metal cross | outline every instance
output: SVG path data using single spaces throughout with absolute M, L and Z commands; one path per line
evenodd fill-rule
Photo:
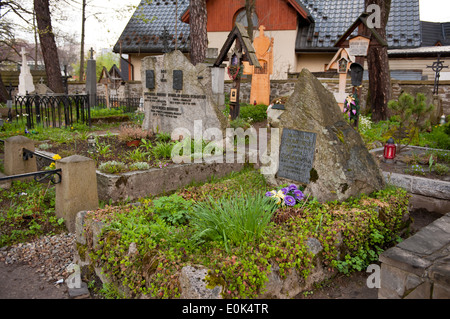
M 167 26 L 164 26 L 164 31 L 162 32 L 161 39 L 163 45 L 163 49 L 162 52 L 164 53 L 168 53 L 171 51 L 169 47 L 170 34 L 169 33 L 167 29 Z
M 435 81 L 433 94 L 438 94 L 439 86 L 440 73 L 443 69 L 448 68 L 450 67 L 448 66 L 444 66 L 442 61 L 440 59 L 441 54 L 439 52 L 438 56 L 438 60 L 431 65 L 432 66 L 427 66 L 427 68 L 431 68 L 435 73 Z
M 89 49 L 90 53 L 90 59 L 93 60 L 93 56 L 94 52 L 93 48 L 91 47 L 90 51 Z

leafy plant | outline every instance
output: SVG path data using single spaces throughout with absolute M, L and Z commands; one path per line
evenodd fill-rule
M 229 251 L 229 244 L 233 244 L 238 245 L 247 242 L 254 242 L 261 238 L 265 231 L 277 206 L 275 202 L 263 196 L 241 196 L 241 194 L 234 194 L 236 195 L 228 199 L 223 199 L 215 200 L 210 196 L 206 202 L 201 203 L 197 203 L 191 216 L 191 224 L 196 228 L 196 238 L 203 240 L 222 241 Z
M 9 206 L 6 210 L 0 213 L 0 247 L 14 244 L 20 242 L 24 242 L 42 235 L 49 235 L 58 233 L 65 230 L 64 220 L 56 217 L 54 209 L 55 205 L 55 188 L 51 186 L 50 182 L 46 185 L 34 181 L 30 182 L 23 182 L 17 181 L 12 184 L 11 189 L 0 192 L 0 202 L 3 202 Z
M 157 159 L 165 159 L 171 158 L 171 154 L 174 143 L 170 142 L 157 142 L 154 146 L 152 150 L 152 155 Z
M 147 152 L 140 148 L 137 148 L 132 151 L 130 151 L 126 152 L 126 157 L 130 160 L 134 162 L 144 162 L 149 160 L 150 152 Z
M 101 163 L 98 168 L 101 172 L 105 173 L 114 174 L 123 172 L 127 170 L 127 165 L 122 162 L 114 161 L 107 161 L 109 162 Z
M 191 210 L 192 212 L 193 202 L 189 200 L 186 200 L 179 195 L 175 194 L 174 195 L 161 197 L 153 201 L 150 209 L 156 214 L 163 220 L 168 223 L 174 225 L 179 225 L 187 223 Z
M 146 162 L 137 162 L 130 165 L 129 164 L 129 168 L 131 171 L 142 170 L 146 170 L 150 169 L 150 165 Z
M 415 98 L 407 93 L 402 93 L 397 101 L 393 100 L 388 103 L 388 107 L 399 116 L 399 125 L 398 129 L 395 129 L 393 133 L 395 140 L 404 140 L 405 146 L 410 144 L 414 139 L 418 140 L 420 131 L 429 126 L 429 120 L 424 121 L 426 115 L 434 109 L 434 105 L 427 105 L 425 94 L 418 93 Z M 402 147 L 398 149 L 399 154 L 404 147 Z
M 434 172 L 439 175 L 444 176 L 448 174 L 450 170 L 448 166 L 447 166 L 443 164 L 437 163 L 434 166 Z
M 171 141 L 171 135 L 170 133 L 160 132 L 162 133 L 157 133 L 156 136 L 156 140 L 160 142 L 167 142 Z

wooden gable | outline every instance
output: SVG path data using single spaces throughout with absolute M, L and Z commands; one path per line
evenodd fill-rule
M 218 67 L 228 58 L 227 55 L 233 44 L 236 40 L 240 41 L 242 46 L 243 56 L 243 60 L 248 62 L 255 67 L 260 68 L 260 65 L 253 46 L 251 42 L 245 27 L 238 23 L 236 25 L 230 33 L 219 54 L 214 66 Z
M 365 34 L 367 31 L 371 40 L 370 46 L 382 46 L 387 48 L 388 44 L 378 32 L 373 28 L 368 26 L 367 19 L 370 15 L 365 12 L 358 17 L 358 18 L 353 24 L 336 43 L 334 47 L 345 48 L 349 47 L 349 43 L 348 39 L 356 29 L 362 28 L 362 30 L 359 30 L 359 34 Z
M 259 20 L 259 24 L 265 26 L 267 30 L 273 31 L 282 30 L 296 30 L 298 25 L 298 15 L 311 21 L 313 21 L 308 11 L 295 0 L 255 0 L 256 4 L 256 14 Z M 208 0 L 206 4 L 208 16 L 207 27 L 207 32 L 229 32 L 234 26 L 236 15 L 245 5 L 245 1 L 241 0 L 229 0 L 225 1 L 219 0 Z M 182 15 L 182 22 L 189 23 L 190 14 L 189 9 Z

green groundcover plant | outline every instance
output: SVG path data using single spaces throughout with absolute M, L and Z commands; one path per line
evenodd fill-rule
M 64 220 L 56 217 L 54 212 L 55 200 L 55 189 L 50 183 L 44 184 L 33 181 L 29 182 L 23 182 L 17 181 L 12 183 L 11 190 L 0 190 L 0 247 L 12 245 L 16 243 L 29 241 L 43 235 L 52 235 L 66 230 L 64 224 Z
M 263 183 L 247 192 L 241 185 L 230 182 L 236 179 L 258 179 L 258 172 L 246 170 L 243 174 L 224 181 L 191 187 L 169 196 L 142 200 L 141 205 L 122 207 L 108 207 L 88 214 L 87 220 L 101 221 L 106 224 L 95 250 L 89 243 L 87 248 L 93 261 L 131 297 L 146 295 L 157 298 L 180 298 L 180 289 L 178 281 L 182 267 L 189 265 L 203 265 L 210 270 L 207 277 L 208 287 L 223 286 L 223 298 L 254 298 L 263 293 L 272 267 L 276 262 L 281 278 L 295 270 L 306 279 L 313 270 L 317 257 L 308 250 L 306 243 L 313 237 L 322 244 L 321 259 L 324 267 L 332 271 L 347 273 L 357 270 L 362 270 L 377 259 L 380 252 L 399 241 L 399 232 L 405 227 L 403 216 L 407 213 L 409 197 L 406 191 L 392 187 L 370 194 L 350 199 L 342 203 L 337 202 L 321 203 L 312 198 L 301 198 L 294 204 L 288 201 L 283 205 L 278 205 L 276 196 L 268 196 L 271 190 Z M 284 200 L 289 192 L 289 185 L 273 191 L 277 194 L 285 188 Z M 135 246 L 137 252 L 133 254 L 128 253 L 131 246 Z M 215 186 L 222 192 L 213 192 Z

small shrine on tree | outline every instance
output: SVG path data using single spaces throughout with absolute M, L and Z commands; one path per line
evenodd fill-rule
M 388 43 L 383 38 L 375 29 L 373 26 L 368 23 L 369 14 L 364 11 L 358 18 L 335 44 L 334 46 L 339 48 L 338 52 L 330 63 L 330 69 L 336 69 L 340 75 L 339 92 L 336 96 L 342 111 L 348 113 L 351 121 L 357 126 L 359 117 L 360 106 L 359 103 L 361 99 L 365 60 L 371 47 L 387 47 Z M 343 100 L 347 79 L 347 75 L 350 70 L 352 85 L 352 94 L 348 95 Z M 355 30 L 357 33 L 355 36 Z
M 214 64 L 214 67 L 218 67 L 226 60 L 230 61 L 227 69 L 229 77 L 233 80 L 233 85 L 230 94 L 230 115 L 232 120 L 236 119 L 239 115 L 240 111 L 240 104 L 239 99 L 241 78 L 244 73 L 244 62 L 248 62 L 251 67 L 262 68 L 259 62 L 253 46 L 248 35 L 246 28 L 241 23 L 236 23 L 235 26 L 229 34 Z M 235 44 L 233 50 L 232 48 L 233 44 Z

